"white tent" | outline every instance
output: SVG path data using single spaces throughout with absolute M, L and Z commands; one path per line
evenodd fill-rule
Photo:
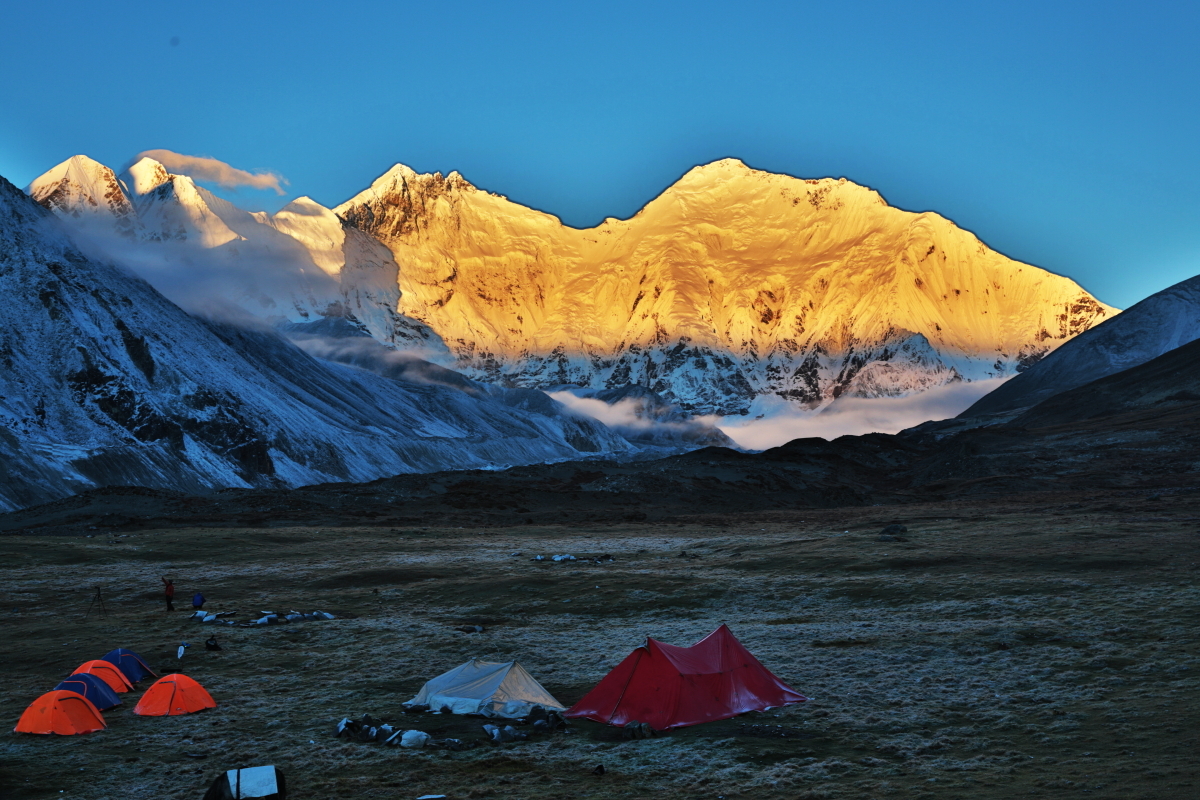
M 487 662 L 472 660 L 427 682 L 407 705 L 426 705 L 436 712 L 447 706 L 455 714 L 479 714 L 509 718 L 526 717 L 534 706 L 561 711 L 566 709 L 517 662 Z

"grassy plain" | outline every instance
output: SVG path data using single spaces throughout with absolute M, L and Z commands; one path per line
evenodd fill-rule
M 14 722 L 28 703 L 82 663 L 120 645 L 139 651 L 160 674 L 180 670 L 202 682 L 221 705 L 188 717 L 142 718 L 130 713 L 137 693 L 106 715 L 108 730 L 77 738 L 2 734 L 0 795 L 14 799 L 198 798 L 222 769 L 272 763 L 285 770 L 291 798 L 603 798 L 663 793 L 690 798 L 1193 798 L 1198 796 L 1200 492 L 1185 487 L 1154 495 L 1139 490 L 1034 495 L 918 505 L 702 515 L 655 522 L 598 521 L 594 524 L 447 525 L 237 527 L 216 525 L 0 538 L 0 623 L 6 643 L 0 717 Z M 462 752 L 412 751 L 334 739 L 336 720 L 365 713 L 435 734 L 482 738 L 477 718 L 402 715 L 401 706 L 425 680 L 470 658 L 520 661 L 564 704 L 575 701 L 646 637 L 688 645 L 725 621 L 768 668 L 813 700 L 804 704 L 629 742 L 600 724 L 576 723 L 568 733 Z M 211 611 L 328 610 L 355 618 L 248 629 L 201 626 L 162 610 L 159 575 L 175 577 L 182 607 L 195 589 L 207 594 Z M 613 562 L 533 562 L 532 555 L 613 556 Z M 878 541 L 879 529 L 892 521 L 908 525 L 907 542 Z M 108 616 L 84 616 L 96 585 L 104 587 Z M 225 650 L 205 653 L 202 641 L 215 632 Z M 462 634 L 455 626 L 479 623 L 485 634 Z M 182 640 L 193 644 L 180 663 L 174 651 Z

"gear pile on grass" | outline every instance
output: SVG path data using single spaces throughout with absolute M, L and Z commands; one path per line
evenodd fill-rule
M 417 749 L 428 747 L 456 751 L 466 750 L 485 744 L 497 745 L 527 740 L 540 735 L 547 735 L 567 729 L 568 723 L 559 712 L 535 706 L 527 717 L 512 720 L 502 726 L 490 723 L 482 725 L 484 737 L 480 739 L 436 738 L 425 732 L 391 724 L 367 714 L 358 719 L 344 718 L 336 725 L 335 737 L 358 743 L 381 743 L 385 745 Z

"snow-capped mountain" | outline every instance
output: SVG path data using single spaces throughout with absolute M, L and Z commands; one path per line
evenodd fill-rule
M 959 417 L 973 417 L 1012 411 L 1037 404 L 1052 396 L 1148 362 L 1157 357 L 1200 338 L 1200 275 L 1169 287 L 1141 301 L 1119 315 L 1083 333 L 1028 370 L 983 397 Z
M 90 254 L 128 264 L 172 298 L 193 308 L 215 299 L 240 306 L 244 311 L 271 321 L 307 322 L 327 316 L 350 319 L 383 343 L 417 344 L 433 353 L 441 352 L 436 338 L 415 321 L 404 319 L 397 311 L 399 297 L 398 268 L 389 250 L 363 232 L 346 228 L 334 214 L 308 198 L 299 198 L 274 215 L 244 211 L 199 186 L 190 177 L 171 174 L 161 163 L 144 157 L 117 176 L 111 169 L 85 156 L 75 156 L 35 180 L 27 190 L 35 200 L 69 221 L 79 244 Z
M 154 486 L 190 491 L 233 486 L 291 486 L 324 481 L 362 481 L 399 473 L 552 461 L 599 453 L 625 455 L 634 448 L 595 420 L 577 416 L 541 393 L 425 379 L 419 366 L 395 379 L 313 357 L 251 318 L 243 326 L 190 316 L 126 269 L 88 257 L 72 243 L 61 223 L 10 184 L 0 178 L 0 292 L 14 300 L 0 306 L 0 511 L 56 498 L 91 487 L 113 484 Z
M 1009 376 L 1030 366 L 1065 341 L 1115 313 L 1068 279 L 1007 259 L 940 216 L 892 209 L 876 192 L 841 179 L 804 180 L 753 170 L 731 159 L 695 168 L 629 220 L 609 219 L 593 230 L 572 229 L 551 216 L 477 189 L 458 175 L 420 175 L 399 164 L 358 195 L 332 211 L 304 196 L 275 214 L 244 212 L 147 158 L 117 176 L 81 155 L 34 181 L 35 197 L 75 225 L 108 215 L 117 245 L 102 252 L 129 264 L 176 300 L 220 296 L 271 322 L 310 323 L 328 317 L 348 319 L 382 343 L 409 350 L 480 380 L 531 388 L 570 384 L 596 391 L 641 385 L 688 413 L 744 414 L 779 398 L 808 407 L 824 406 L 839 396 L 876 397 L 911 394 L 957 381 Z M 119 200 L 124 195 L 134 211 L 133 223 Z M 116 235 L 118 221 L 133 232 Z
M 112 231 L 121 236 L 130 239 L 138 237 L 141 231 L 137 213 L 124 187 L 110 169 L 85 156 L 75 156 L 56 166 L 36 179 L 25 190 L 36 202 L 57 213 L 71 218 L 88 227 L 95 225 L 101 231 Z
M 900 395 L 952 382 L 1010 375 L 1034 363 L 1060 344 L 1116 313 L 1069 279 L 1008 259 L 941 216 L 891 208 L 878 193 L 843 179 L 804 180 L 754 170 L 733 159 L 694 168 L 629 220 L 608 219 L 591 230 L 570 229 L 554 217 L 476 188 L 456 173 L 427 175 L 398 164 L 353 199 L 332 209 L 337 216 L 388 245 L 400 265 L 401 313 L 427 324 L 450 349 L 452 367 L 479 379 L 529 386 L 572 384 L 597 388 L 642 384 L 692 413 L 747 413 L 760 395 L 775 395 L 812 407 L 844 394 L 868 397 Z

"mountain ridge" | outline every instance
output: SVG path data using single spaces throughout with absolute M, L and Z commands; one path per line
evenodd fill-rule
M 627 441 L 594 420 L 573 414 L 541 393 L 535 405 L 523 391 L 478 386 L 476 391 L 418 379 L 395 379 L 309 356 L 252 316 L 239 323 L 188 315 L 139 277 L 119 267 L 88 257 L 74 246 L 59 220 L 0 178 L 0 292 L 30 301 L 0 306 L 0 503 L 6 509 L 69 495 L 90 487 L 126 484 L 199 492 L 225 487 L 280 487 L 332 481 L 361 481 L 407 472 L 551 461 L 607 453 L 623 457 L 636 451 Z
M 1166 288 L 1144 299 L 1115 317 L 1092 328 L 1064 345 L 1042 361 L 983 397 L 962 413 L 959 418 L 978 417 L 1009 412 L 1035 405 L 1057 394 L 1072 390 L 1094 381 L 1138 366 L 1200 338 L 1200 276 L 1195 276 Z
M 937 213 L 895 210 L 877 191 L 840 178 L 800 179 L 752 169 L 734 158 L 694 167 L 628 219 L 607 218 L 594 228 L 573 229 L 554 216 L 476 187 L 458 173 L 428 175 L 397 163 L 348 201 L 330 210 L 302 196 L 274 214 L 244 212 L 145 158 L 123 173 L 151 239 L 185 248 L 187 260 L 213 263 L 219 291 L 251 313 L 278 321 L 302 324 L 331 314 L 354 319 L 380 341 L 491 384 L 536 388 L 569 384 L 602 391 L 636 383 L 690 414 L 762 414 L 780 405 L 822 408 L 840 397 L 897 397 L 952 383 L 1002 377 L 1024 370 L 1065 341 L 1116 312 L 1066 278 L 1005 258 Z M 163 268 L 166 285 L 177 279 L 174 261 Z M 78 218 L 68 204 L 58 211 L 75 224 Z
M 847 392 L 863 396 L 901 395 L 919 387 L 1011 374 L 1116 310 L 1095 300 L 1071 280 L 1005 258 L 939 215 L 895 210 L 875 191 L 843 179 L 798 179 L 751 169 L 734 158 L 695 167 L 627 220 L 608 218 L 594 228 L 574 229 L 555 217 L 478 188 L 457 173 L 424 175 L 397 164 L 333 212 L 391 247 L 401 269 L 401 310 L 436 331 L 454 354 L 453 366 L 476 378 L 527 385 L 577 384 L 601 388 L 640 383 L 695 413 L 747 413 L 759 396 L 771 395 L 814 407 Z M 853 383 L 864 365 L 891 361 L 891 375 L 868 386 Z M 981 300 L 965 303 L 973 291 Z

